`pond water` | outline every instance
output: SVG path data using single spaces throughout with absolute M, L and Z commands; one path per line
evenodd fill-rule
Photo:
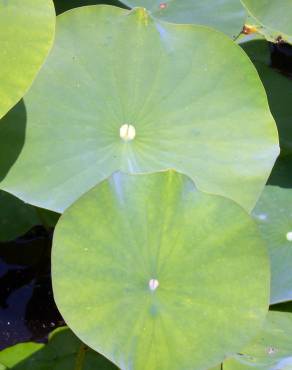
M 50 255 L 51 251 L 52 231 L 47 231 L 41 227 L 36 227 L 22 237 L 14 241 L 6 243 L 0 243 L 0 350 L 19 342 L 32 341 L 42 342 L 46 341 L 48 334 L 57 327 L 65 324 L 54 302 L 51 283 Z

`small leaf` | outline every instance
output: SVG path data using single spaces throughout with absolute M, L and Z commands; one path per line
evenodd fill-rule
M 253 215 L 259 226 L 263 238 L 267 243 L 270 255 L 272 275 L 271 280 L 271 304 L 292 300 L 292 212 L 292 189 L 285 189 L 275 186 L 266 186 L 253 212 Z
M 117 173 L 88 192 L 65 212 L 57 225 L 54 237 L 52 257 L 52 274 L 55 300 L 65 320 L 84 343 L 103 354 L 124 370 L 150 370 L 207 369 L 219 363 L 229 354 L 237 352 L 260 328 L 267 312 L 269 297 L 269 268 L 267 252 L 252 218 L 237 204 L 225 198 L 201 193 L 188 178 L 172 171 L 147 175 L 128 175 Z
M 69 329 L 64 327 L 57 329 L 50 335 L 48 344 L 44 344 L 29 342 L 15 345 L 0 352 L 0 362 L 5 366 L 4 369 L 19 370 L 71 370 L 75 369 L 76 358 L 80 347 L 82 344 Z M 118 370 L 115 366 L 99 354 L 89 349 L 85 353 L 82 370 Z
M 49 0 L 0 0 L 0 85 L 0 118 L 20 100 L 29 88 L 46 57 L 52 45 L 54 36 L 55 26 L 55 15 L 53 2 Z
M 274 312 L 270 311 L 266 321 L 262 330 L 252 342 L 237 355 L 234 359 L 230 359 L 224 362 L 222 370 L 290 370 L 292 365 L 292 339 L 291 335 L 292 329 L 292 313 L 280 312 Z

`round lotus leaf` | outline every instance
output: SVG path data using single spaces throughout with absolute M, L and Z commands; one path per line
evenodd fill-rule
M 168 370 L 191 369 L 207 369 L 221 362 L 227 354 L 231 354 L 239 350 L 261 326 L 265 316 L 269 299 L 269 268 L 267 252 L 254 221 L 245 211 L 234 202 L 225 198 L 200 192 L 190 179 L 173 171 L 168 171 L 146 175 L 130 175 L 116 173 L 84 195 L 63 214 L 55 230 L 52 257 L 52 270 L 54 297 L 65 320 L 82 341 L 108 358 L 124 370 L 135 369 Z
M 29 88 L 46 57 L 50 49 L 53 42 L 55 27 L 55 14 L 53 2 L 50 0 L 0 0 L 0 82 L 0 118 L 19 101 Z
M 253 62 L 264 85 L 268 98 L 271 111 L 274 117 L 279 131 L 281 151 L 282 155 L 292 154 L 292 108 L 291 101 L 292 81 L 289 77 L 270 67 L 271 61 L 271 53 L 269 45 L 265 40 L 253 40 L 241 44 L 241 46 Z
M 248 210 L 252 209 L 267 179 L 279 151 L 276 126 L 269 110 L 265 92 L 253 65 L 242 50 L 223 34 L 201 26 L 177 25 L 154 20 L 142 7 L 131 11 L 109 6 L 91 6 L 74 9 L 59 16 L 55 45 L 32 88 L 25 98 L 25 112 L 11 112 L 0 125 L 0 155 L 8 146 L 8 153 L 0 157 L 0 175 L 4 168 L 5 176 L 0 186 L 29 203 L 45 208 L 61 212 L 88 190 L 117 170 L 133 173 L 153 172 L 172 168 L 190 176 L 201 190 L 226 196 L 235 200 Z M 24 142 L 23 149 L 12 149 L 15 142 Z M 7 127 L 10 120 L 15 122 L 16 129 Z
M 37 213 L 35 208 L 23 202 L 17 198 L 6 192 L 0 191 L 0 242 L 8 241 L 12 240 L 26 232 L 34 226 L 40 223 Z
M 246 16 L 246 13 L 244 8 L 239 0 L 195 0 L 168 0 L 164 1 L 160 0 L 122 0 L 123 3 L 130 7 L 144 7 L 149 10 L 154 17 L 169 22 L 187 24 L 197 24 L 206 25 L 219 30 L 234 38 L 240 33 L 243 27 Z
M 272 272 L 271 277 L 271 304 L 292 300 L 292 212 L 292 189 L 285 189 L 275 186 L 266 186 L 257 204 L 253 214 L 259 226 L 263 238 L 267 243 L 270 255 Z
M 240 0 L 252 18 L 262 26 L 258 28 L 258 31 L 264 35 L 269 41 L 276 42 L 285 42 L 292 43 L 292 0 L 281 0 L 280 2 L 277 0 Z
M 282 312 L 269 312 L 263 328 L 259 333 L 256 338 L 233 359 L 227 360 L 223 365 L 223 370 L 292 370 L 292 338 L 291 334 L 292 330 L 292 313 Z
M 77 360 L 82 344 L 69 328 L 59 328 L 50 334 L 48 345 L 31 342 L 18 344 L 8 348 L 0 352 L 0 361 L 6 366 L 5 369 L 22 370 L 70 370 L 77 369 L 76 364 Z M 118 370 L 118 368 L 99 354 L 83 347 L 85 350 L 82 367 L 80 367 L 80 370 Z

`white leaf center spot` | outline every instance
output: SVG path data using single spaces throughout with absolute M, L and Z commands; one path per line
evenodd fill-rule
M 292 241 L 292 231 L 288 232 L 287 231 L 286 237 L 288 241 Z
M 130 141 L 134 139 L 136 135 L 136 132 L 135 127 L 129 124 L 125 124 L 120 127 L 120 137 L 125 141 Z
M 151 279 L 149 282 L 149 288 L 151 291 L 155 291 L 158 287 L 159 285 L 159 281 L 155 279 Z

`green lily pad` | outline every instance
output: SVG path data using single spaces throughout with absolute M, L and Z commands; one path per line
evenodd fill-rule
M 149 10 L 154 17 L 169 22 L 187 24 L 196 24 L 205 25 L 219 30 L 234 38 L 240 33 L 243 27 L 246 16 L 245 10 L 239 0 L 195 0 L 164 0 L 122 0 L 123 3 L 130 7 L 143 7 Z
M 0 191 L 0 242 L 8 241 L 12 240 L 26 232 L 34 226 L 40 223 L 37 213 L 34 207 L 26 204 L 17 198 L 5 192 Z
M 29 88 L 46 57 L 52 45 L 54 36 L 55 24 L 55 15 L 53 2 L 50 0 L 0 0 L 0 82 L 0 118 L 20 100 Z
M 61 328 L 56 330 L 50 335 L 48 344 L 44 344 L 29 342 L 15 345 L 0 352 L 0 360 L 5 369 L 22 370 L 74 370 L 80 348 L 82 350 L 82 344 L 72 332 L 72 331 L 67 328 Z M 99 354 L 89 349 L 85 349 L 83 361 L 83 366 L 79 369 L 84 370 L 117 370 L 116 366 L 115 366 Z
M 269 41 L 275 42 L 284 41 L 292 44 L 292 4 L 291 0 L 281 0 L 280 2 L 276 0 L 240 0 L 252 18 L 262 26 L 262 27 L 257 30 L 264 35 Z
M 253 62 L 257 70 L 266 90 L 270 106 L 271 111 L 275 119 L 279 131 L 281 151 L 282 155 L 292 154 L 292 108 L 291 101 L 292 79 L 280 73 L 276 70 L 270 67 L 271 62 L 269 44 L 264 40 L 253 40 L 241 44 L 241 46 Z
M 55 46 L 32 88 L 25 98 L 25 117 L 13 110 L 0 125 L 0 175 L 3 168 L 6 175 L 0 185 L 3 189 L 36 206 L 61 212 L 88 190 L 117 170 L 134 173 L 151 172 L 173 168 L 190 176 L 201 190 L 230 197 L 249 210 L 253 208 L 279 152 L 276 127 L 269 110 L 265 93 L 256 71 L 243 51 L 224 35 L 201 26 L 176 25 L 155 20 L 141 7 L 131 11 L 109 6 L 92 6 L 74 9 L 59 16 Z M 18 156 L 13 153 L 13 142 L 26 142 Z M 10 121 L 18 122 L 17 130 L 7 127 Z
M 292 212 L 292 189 L 285 189 L 274 186 L 266 186 L 257 204 L 253 214 L 260 228 L 261 234 L 264 240 L 266 240 L 270 254 L 272 274 L 271 279 L 271 304 L 292 300 Z
M 223 370 L 250 370 L 254 369 L 263 370 L 292 370 L 292 338 L 291 334 L 292 330 L 292 313 L 278 312 L 269 312 L 264 326 L 262 330 L 252 342 L 235 357 L 237 358 L 228 360 L 223 365 Z
M 52 257 L 52 270 L 54 297 L 63 316 L 70 327 L 86 344 L 104 355 L 123 369 L 149 370 L 206 369 L 220 363 L 225 357 L 239 350 L 261 326 L 266 314 L 269 297 L 269 267 L 267 253 L 255 223 L 247 213 L 235 203 L 225 198 L 200 192 L 189 178 L 172 171 L 146 175 L 128 175 L 117 173 L 94 188 L 82 197 L 63 214 L 55 230 Z

